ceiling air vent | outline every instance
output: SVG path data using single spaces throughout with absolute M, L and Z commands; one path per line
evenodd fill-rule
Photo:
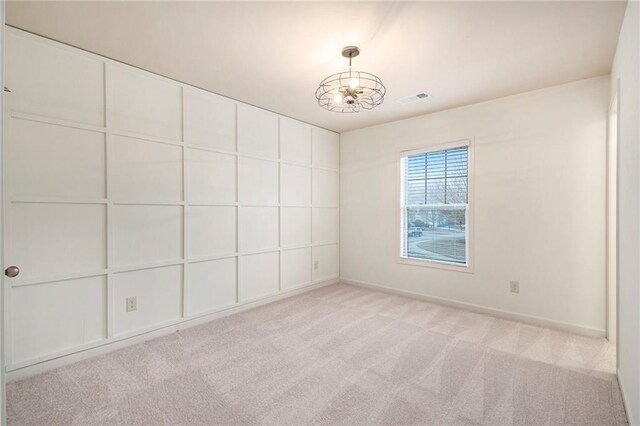
M 425 92 L 421 92 L 414 95 L 407 96 L 399 99 L 395 102 L 397 102 L 401 104 L 406 104 L 411 103 L 425 99 L 429 97 L 429 96 L 430 95 Z

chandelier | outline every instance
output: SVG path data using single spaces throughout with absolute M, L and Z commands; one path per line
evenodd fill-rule
M 320 106 L 332 112 L 351 113 L 356 113 L 361 111 L 361 109 L 369 110 L 382 103 L 386 92 L 386 89 L 380 78 L 370 73 L 359 71 L 352 71 L 352 58 L 357 57 L 360 52 L 359 48 L 354 46 L 348 46 L 342 49 L 342 56 L 349 59 L 349 70 L 329 76 L 322 81 L 316 91 L 316 97 Z

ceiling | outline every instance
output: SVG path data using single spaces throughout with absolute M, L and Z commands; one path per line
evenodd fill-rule
M 266 109 L 340 132 L 609 73 L 626 4 L 614 1 L 564 2 L 151 2 L 126 2 L 8 1 L 6 5 L 6 22 L 11 25 Z M 354 68 L 379 75 L 387 87 L 386 101 L 374 110 L 353 114 L 333 113 L 318 107 L 314 94 L 317 85 L 327 75 L 344 70 L 348 64 L 340 54 L 342 46 L 359 45 L 362 54 L 354 60 Z M 396 100 L 422 91 L 430 93 L 429 99 L 402 105 Z

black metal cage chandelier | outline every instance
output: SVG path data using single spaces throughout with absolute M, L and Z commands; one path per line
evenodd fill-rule
M 320 106 L 332 112 L 353 113 L 359 112 L 363 109 L 368 110 L 372 109 L 383 102 L 386 91 L 386 88 L 379 77 L 369 73 L 360 71 L 352 71 L 351 67 L 353 58 L 358 56 L 360 52 L 359 48 L 354 46 L 348 46 L 342 49 L 342 56 L 349 58 L 349 70 L 340 73 L 334 74 L 322 80 L 316 91 L 316 97 Z

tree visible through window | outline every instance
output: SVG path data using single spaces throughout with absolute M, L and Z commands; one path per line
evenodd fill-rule
M 407 156 L 402 158 L 402 257 L 429 260 L 464 265 L 468 264 L 468 225 L 468 145 L 455 148 L 425 152 Z

